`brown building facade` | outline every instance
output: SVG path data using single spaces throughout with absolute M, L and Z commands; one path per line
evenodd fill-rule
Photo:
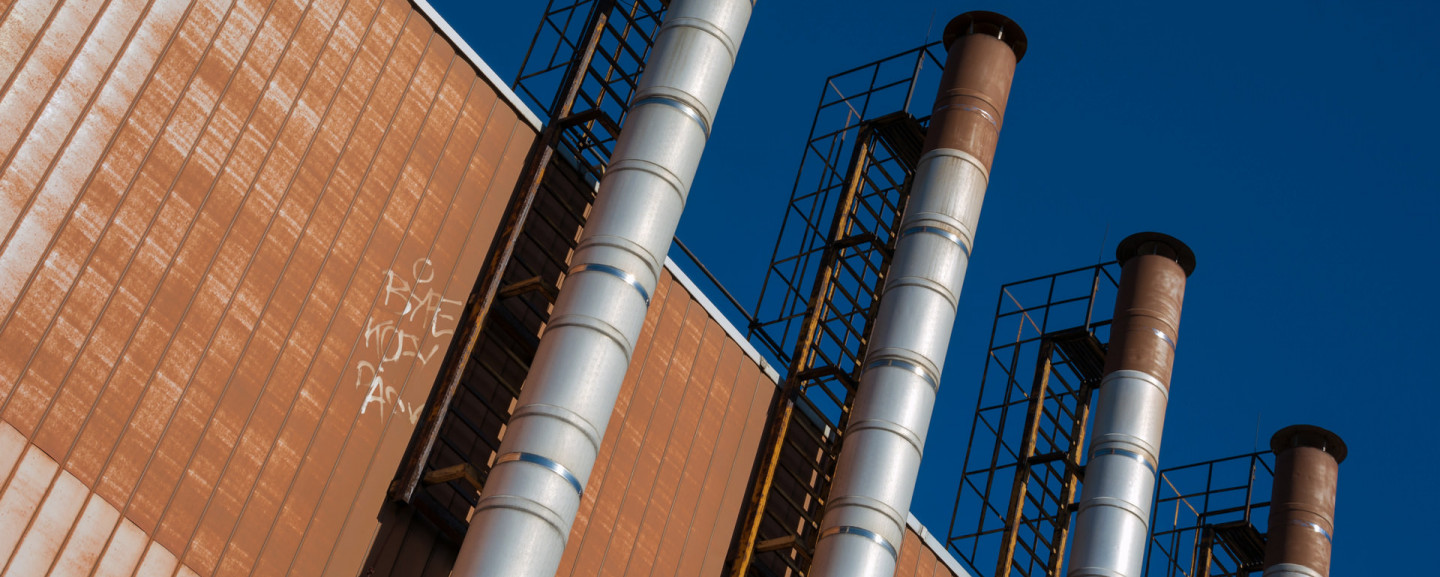
M 101 574 L 322 574 L 343 531 L 373 531 L 374 516 L 503 214 L 538 125 L 480 62 L 436 26 L 427 8 L 398 0 L 66 1 L 11 2 L 0 8 L 0 191 L 0 433 L 3 437 L 0 554 L 12 575 L 83 574 L 98 563 Z
M 511 202 L 540 122 L 425 2 L 398 0 L 39 0 L 0 3 L 0 574 L 11 575 L 447 575 L 457 544 L 385 498 Z M 720 575 L 779 376 L 674 264 L 668 262 L 561 565 L 560 575 Z M 964 575 L 940 544 L 912 518 L 898 575 Z

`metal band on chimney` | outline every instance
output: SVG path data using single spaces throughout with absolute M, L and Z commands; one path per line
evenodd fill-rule
M 939 384 L 938 379 L 931 375 L 930 372 L 918 364 L 904 360 L 891 358 L 873 361 L 866 366 L 866 370 L 882 367 L 892 367 L 916 374 L 928 383 L 932 389 L 938 392 Z
M 1320 534 L 1328 541 L 1333 543 L 1333 538 L 1330 532 L 1326 530 L 1318 524 L 1299 520 L 1291 520 L 1291 525 L 1293 525 L 1308 528 Z
M 820 534 L 819 540 L 823 540 L 829 537 L 837 535 L 845 534 L 858 536 L 874 542 L 879 545 L 889 554 L 892 559 L 898 559 L 898 553 L 896 548 L 892 545 L 882 536 L 877 533 L 861 527 L 851 526 L 837 526 L 826 530 Z
M 636 101 L 631 108 L 639 107 L 648 104 L 659 104 L 672 107 L 680 111 L 695 122 L 701 128 L 703 133 L 707 139 L 710 137 L 711 129 L 709 124 L 698 110 L 689 104 L 682 101 L 666 95 L 654 95 Z
M 495 460 L 495 465 L 511 462 L 524 462 L 541 466 L 557 474 L 569 483 L 578 495 L 583 493 L 584 487 L 576 476 L 568 469 L 556 461 L 537 454 L 521 452 L 512 452 L 501 456 Z
M 902 239 L 915 234 L 925 233 L 937 235 L 950 241 L 958 246 L 965 255 L 967 259 L 971 257 L 971 249 L 965 245 L 959 235 L 942 228 L 924 225 L 918 225 L 906 229 L 901 232 L 898 237 Z
M 1156 466 L 1146 457 L 1138 453 L 1122 449 L 1111 448 L 1107 449 L 1102 449 L 1094 451 L 1091 455 L 1092 460 L 1097 457 L 1108 455 L 1116 455 L 1130 458 L 1138 461 L 1146 468 L 1151 471 L 1152 475 L 1158 474 Z
M 1152 332 L 1168 344 L 1172 350 L 1178 349 L 1176 342 L 1168 335 L 1162 331 L 1158 329 L 1152 328 Z
M 605 273 L 620 279 L 633 287 L 640 295 L 647 305 L 650 303 L 650 296 L 648 292 L 636 276 L 613 266 L 595 263 L 576 265 L 570 269 L 567 274 L 571 275 L 582 272 L 591 271 Z

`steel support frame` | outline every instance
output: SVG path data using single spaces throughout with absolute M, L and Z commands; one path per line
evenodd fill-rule
M 1161 469 L 1152 508 L 1151 533 L 1144 574 L 1148 577 L 1243 577 L 1261 572 L 1260 558 L 1246 559 L 1257 552 L 1243 550 L 1248 543 L 1233 542 L 1237 535 L 1250 535 L 1252 549 L 1258 543 L 1261 547 L 1258 553 L 1263 556 L 1263 523 L 1269 512 L 1270 500 L 1256 500 L 1268 495 L 1274 474 L 1274 455 L 1269 451 L 1260 451 Z
M 493 451 L 503 430 L 510 409 L 505 399 L 516 399 L 542 326 L 569 256 L 553 239 L 572 244 L 588 213 L 598 183 L 668 1 L 640 0 L 625 4 L 612 0 L 551 0 L 515 84 L 517 91 L 545 109 L 549 120 L 532 147 L 492 248 L 466 306 L 460 329 L 443 363 L 439 377 L 388 495 L 391 500 L 413 504 L 447 536 L 458 541 L 465 531 L 464 504 L 473 505 L 479 489 L 463 478 L 428 487 L 420 483 L 427 473 L 454 465 L 454 454 L 437 462 L 436 446 L 452 444 L 445 436 L 449 427 L 465 426 L 464 438 L 477 437 Z M 480 361 L 477 347 L 486 342 L 500 343 L 506 363 L 518 366 L 522 374 L 505 376 L 502 368 Z M 485 423 L 476 424 L 452 410 L 463 395 L 468 395 L 488 410 Z M 552 102 L 542 104 L 536 94 L 550 86 L 563 70 Z M 482 484 L 492 465 L 491 461 L 469 462 Z M 558 34 L 558 40 L 545 61 L 549 37 Z M 577 27 L 573 19 L 583 13 L 584 24 Z M 516 301 L 512 307 L 498 306 L 506 300 Z M 436 490 L 454 494 L 449 496 L 428 494 Z
M 1083 477 L 1082 461 L 1093 396 L 1105 358 L 1103 344 L 1108 334 L 1109 319 L 1095 318 L 1095 310 L 1107 311 L 1117 288 L 1118 266 L 1110 262 L 1006 284 L 999 293 L 986 366 L 946 546 L 979 576 L 1059 576 L 1064 564 L 1074 503 Z M 1021 376 L 1032 362 L 1034 366 L 1028 379 Z M 1023 425 L 1014 422 L 1023 414 Z

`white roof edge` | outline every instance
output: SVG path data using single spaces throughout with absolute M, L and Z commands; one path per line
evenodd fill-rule
M 444 35 L 459 49 L 463 56 L 477 68 L 485 78 L 519 113 L 537 132 L 541 130 L 543 125 L 540 119 L 529 108 L 468 44 L 426 0 L 410 0 L 413 5 L 420 9 L 437 29 Z
M 923 542 L 937 557 L 943 563 L 958 577 L 972 577 L 947 550 L 941 543 L 911 512 L 907 517 L 907 526 L 918 534 Z
M 761 369 L 768 377 L 778 385 L 780 378 L 778 373 L 731 322 L 680 268 L 674 261 L 667 256 L 663 267 L 669 271 L 675 279 L 679 281 L 696 301 L 719 323 L 726 332 Z

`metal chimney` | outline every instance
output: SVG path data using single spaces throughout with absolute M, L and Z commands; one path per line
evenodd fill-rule
M 1122 271 L 1112 323 L 1105 372 L 1101 381 L 1071 556 L 1067 574 L 1071 577 L 1140 577 L 1149 533 L 1150 514 L 1182 304 L 1186 279 L 1196 266 L 1193 252 L 1177 239 L 1158 233 L 1139 233 L 1122 240 L 1116 252 Z
M 952 19 L 943 33 L 948 56 L 922 156 L 919 161 L 866 358 L 866 363 L 822 521 L 810 576 L 889 576 L 893 575 L 964 278 L 1015 67 L 1026 50 L 1026 37 L 1018 25 L 1004 16 L 989 12 L 969 12 Z
M 656 286 L 753 6 L 751 0 L 675 0 L 668 9 L 574 256 L 493 467 L 475 510 L 452 574 L 459 576 L 551 577 L 555 573 L 644 320 L 650 296 Z
M 1264 571 L 1264 577 L 1328 577 L 1334 529 L 1334 515 L 1339 464 L 1346 458 L 1346 446 L 1339 436 L 1325 429 L 1308 425 L 1293 425 L 1279 431 L 1271 438 L 1271 448 L 1277 456 L 1270 509 Z

